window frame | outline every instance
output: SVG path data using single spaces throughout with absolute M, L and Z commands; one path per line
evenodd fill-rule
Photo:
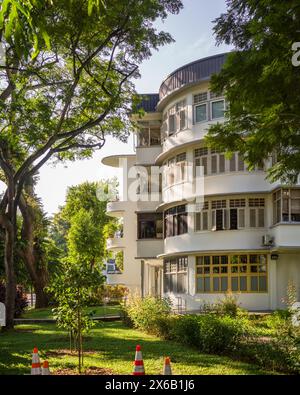
M 248 251 L 244 253 L 239 252 L 228 254 L 229 253 L 209 254 L 200 254 L 195 256 L 195 294 L 247 293 L 268 294 L 269 292 L 269 271 L 268 254 L 263 252 L 261 253 Z M 205 279 L 209 278 L 209 291 L 205 290 L 205 281 L 203 281 L 203 290 L 200 290 L 198 286 L 198 278 Z M 227 278 L 227 290 L 221 290 L 222 283 L 221 278 Z M 252 285 L 252 279 L 256 277 L 257 279 L 258 290 L 253 290 Z M 260 289 L 260 278 L 265 278 L 266 284 L 266 288 Z M 246 277 L 246 290 L 241 289 L 241 278 L 243 278 Z M 237 278 L 238 290 L 233 290 L 232 279 Z M 219 286 L 218 290 L 215 290 L 214 281 L 217 277 L 219 280 Z M 264 257 L 261 261 L 256 259 L 256 263 L 251 262 L 251 257 Z M 222 262 L 222 257 L 227 257 L 227 263 Z M 214 257 L 218 257 L 218 264 L 214 263 Z M 202 258 L 202 264 L 197 263 L 199 258 Z M 265 270 L 260 272 L 260 269 L 265 265 Z M 233 262 L 235 257 L 237 257 L 237 261 Z M 252 271 L 255 267 L 256 271 Z
M 217 99 L 210 100 L 210 119 L 213 121 L 219 119 L 223 119 L 225 116 L 226 107 L 225 106 L 225 99 L 221 97 Z M 224 110 L 223 116 L 219 117 L 213 117 L 213 104 L 217 103 L 219 102 L 223 102 L 223 106 Z
M 172 257 L 164 259 L 163 266 L 163 287 L 164 293 L 171 293 L 186 294 L 188 291 L 188 256 L 181 256 L 173 258 Z M 184 286 L 182 290 L 178 291 L 178 277 L 184 275 Z M 167 275 L 169 278 L 169 283 L 166 282 Z M 170 281 L 172 277 L 176 278 L 175 283 L 174 280 Z M 174 282 L 176 285 L 176 289 L 174 290 Z M 176 264 L 176 270 L 173 269 Z M 172 287 L 169 285 L 172 284 Z

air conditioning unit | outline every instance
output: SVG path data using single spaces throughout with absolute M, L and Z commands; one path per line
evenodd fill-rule
M 272 236 L 265 234 L 262 238 L 262 245 L 265 246 L 272 246 L 274 243 L 274 238 Z

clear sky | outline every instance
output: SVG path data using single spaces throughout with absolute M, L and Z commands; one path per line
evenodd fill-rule
M 141 93 L 157 93 L 161 82 L 167 75 L 180 66 L 203 57 L 228 51 L 232 48 L 223 45 L 216 48 L 212 30 L 213 25 L 212 21 L 225 11 L 225 0 L 183 0 L 184 8 L 179 15 L 172 15 L 163 23 L 157 22 L 158 29 L 168 31 L 175 38 L 175 43 L 165 46 L 154 52 L 152 57 L 140 66 L 141 79 L 136 80 L 136 90 Z M 56 212 L 59 206 L 64 204 L 67 187 L 84 182 L 110 178 L 114 176 L 121 176 L 121 170 L 102 165 L 101 158 L 111 155 L 129 153 L 133 153 L 133 141 L 131 137 L 126 144 L 112 138 L 108 138 L 105 145 L 100 151 L 95 153 L 92 159 L 77 162 L 64 165 L 51 166 L 47 165 L 40 170 L 40 180 L 36 188 L 37 195 L 42 198 L 45 210 L 49 214 Z

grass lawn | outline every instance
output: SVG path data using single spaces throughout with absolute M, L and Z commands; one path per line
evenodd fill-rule
M 259 374 L 273 374 L 252 365 L 221 356 L 201 354 L 194 349 L 169 341 L 165 341 L 153 336 L 125 326 L 119 322 L 98 323 L 85 340 L 84 347 L 86 353 L 84 362 L 86 367 L 97 367 L 109 369 L 115 374 L 131 374 L 133 366 L 136 345 L 140 344 L 142 348 L 146 374 L 159 374 L 162 370 L 164 356 L 171 356 L 173 374 L 206 374 L 210 375 L 219 374 L 225 375 L 230 374 L 236 375 Z M 76 355 L 71 355 L 68 351 L 69 346 L 67 333 L 62 330 L 56 328 L 55 324 L 45 323 L 32 325 L 17 325 L 13 331 L 0 333 L 0 374 L 29 374 L 31 365 L 31 355 L 34 345 L 39 348 L 41 360 L 48 359 L 51 372 L 61 368 L 75 368 L 77 361 Z
M 116 315 L 120 314 L 120 306 L 118 305 L 109 305 L 107 306 L 99 306 L 89 307 L 85 310 L 89 312 L 94 312 L 95 316 Z M 22 318 L 35 319 L 41 319 L 39 318 L 48 319 L 52 319 L 53 317 L 52 309 L 50 308 L 42 308 L 40 309 L 27 309 L 23 315 L 22 314 Z

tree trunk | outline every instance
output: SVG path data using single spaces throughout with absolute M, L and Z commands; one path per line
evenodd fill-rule
M 14 267 L 14 244 L 15 240 L 14 235 L 14 231 L 12 226 L 8 226 L 5 230 L 5 255 L 4 259 L 5 263 L 6 283 L 6 293 L 5 297 L 6 315 L 6 328 L 9 329 L 13 328 L 14 324 L 15 301 L 16 291 L 16 287 Z
M 16 286 L 14 265 L 14 261 L 15 243 L 17 230 L 16 229 L 16 211 L 14 199 L 14 186 L 12 178 L 8 181 L 7 198 L 7 211 L 2 213 L 0 216 L 0 224 L 5 231 L 4 256 L 4 260 L 6 279 L 5 283 L 6 285 L 5 301 L 6 313 L 6 329 L 11 329 L 14 325 L 15 302 L 16 290 Z
M 35 224 L 34 210 L 26 201 L 22 196 L 20 199 L 19 205 L 23 218 L 23 222 L 22 229 L 21 233 L 24 244 L 20 254 L 23 259 L 33 285 L 34 290 L 36 295 L 36 303 L 35 307 L 40 308 L 47 307 L 49 302 L 48 297 L 44 290 L 45 287 L 48 283 L 48 275 L 47 268 L 43 265 L 42 258 L 43 258 L 36 253 L 35 248 L 34 230 Z

